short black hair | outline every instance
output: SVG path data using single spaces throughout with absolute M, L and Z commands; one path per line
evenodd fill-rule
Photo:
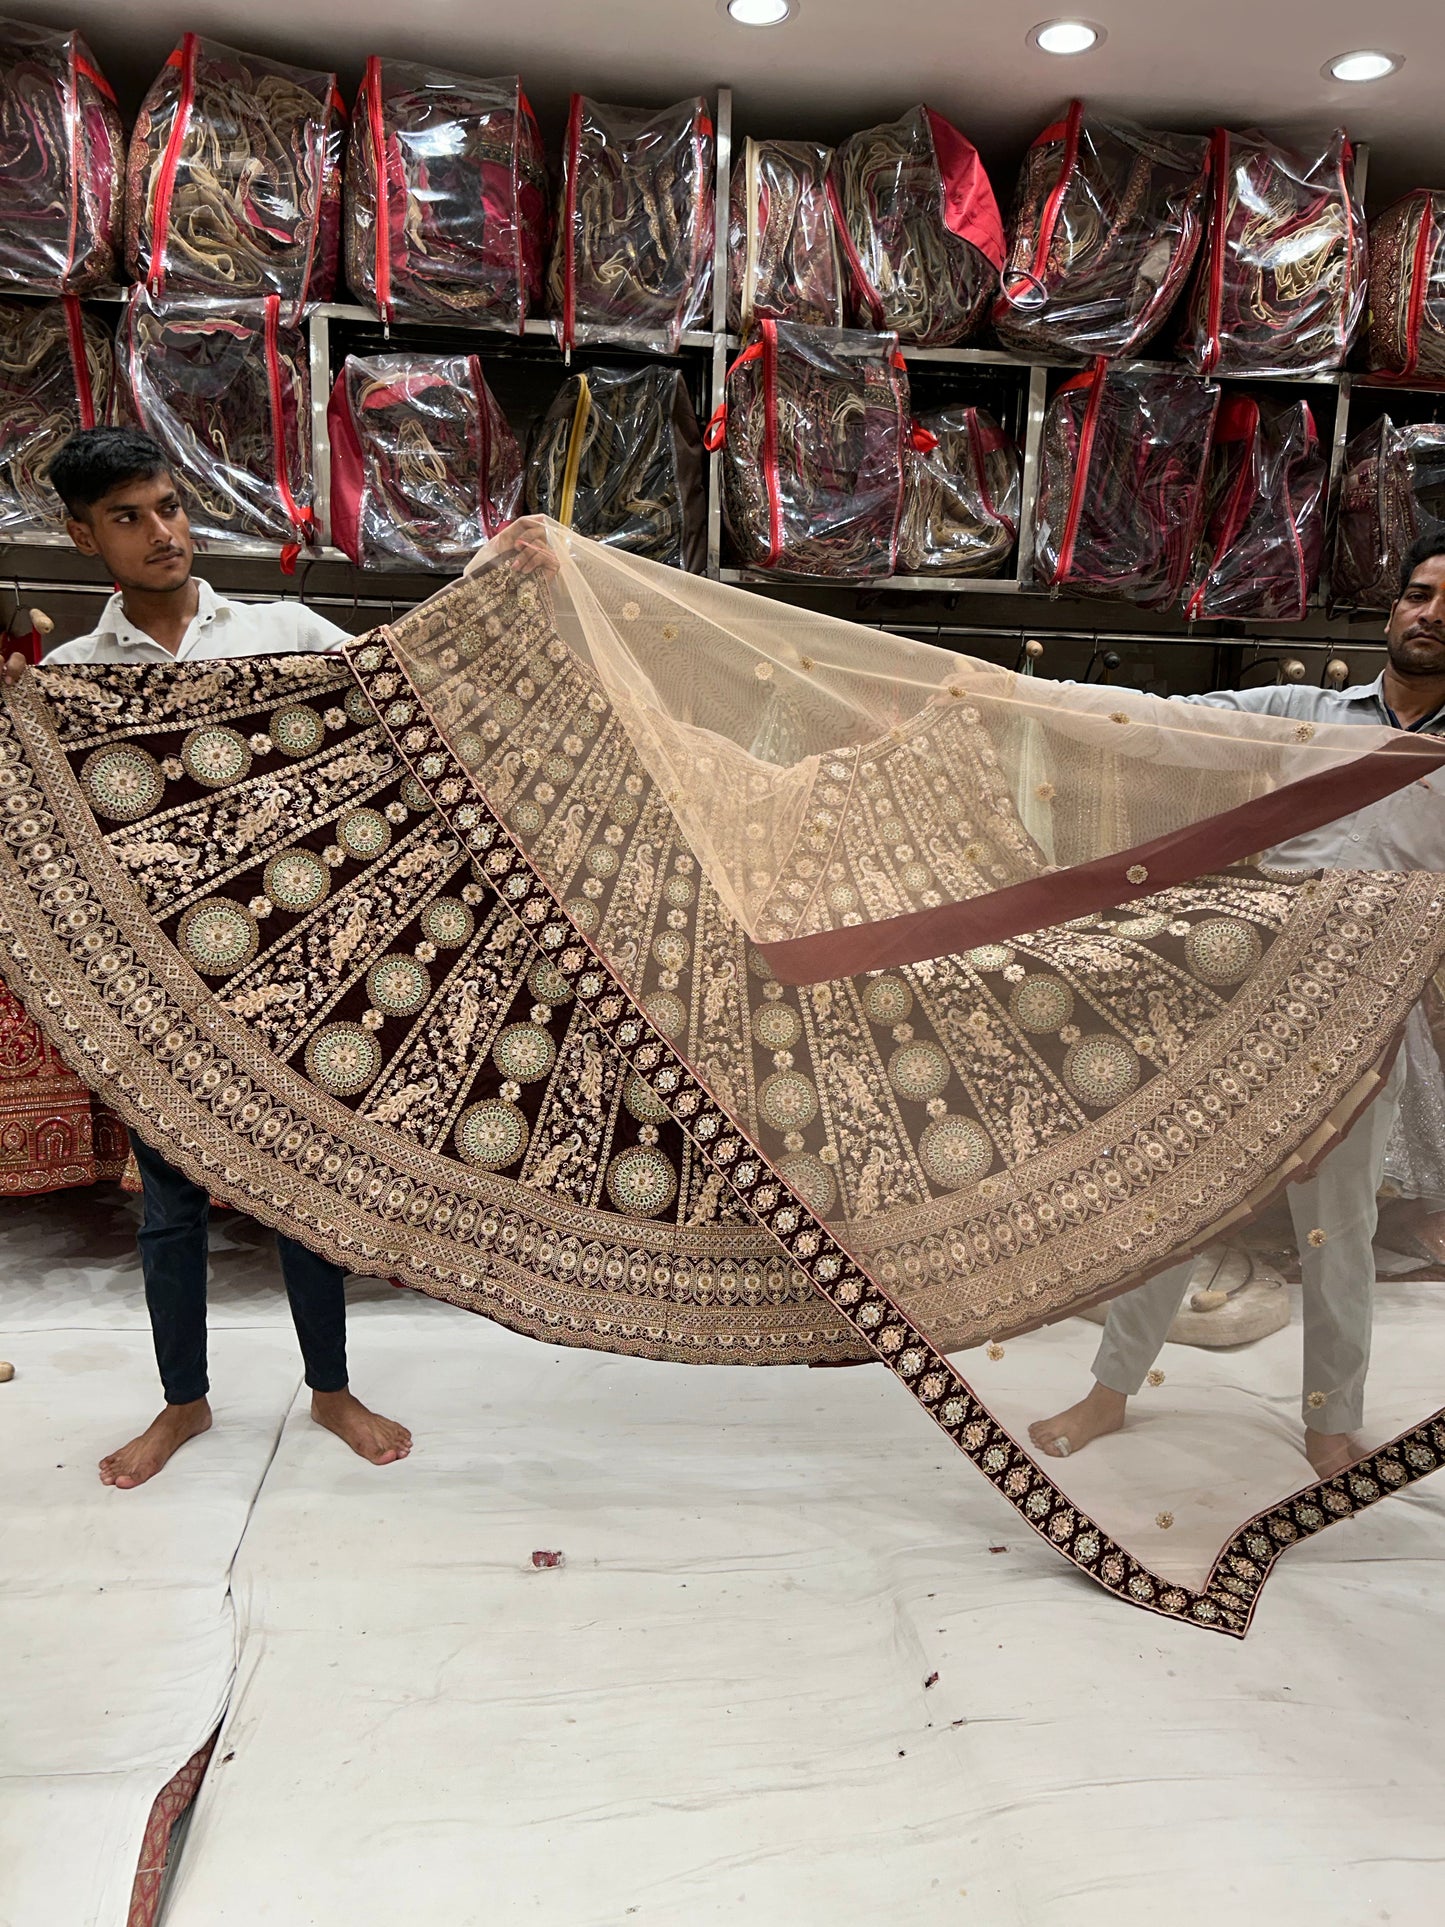
M 1412 544 L 1402 560 L 1399 580 L 1398 595 L 1403 596 L 1411 581 L 1415 570 L 1428 560 L 1438 557 L 1445 557 L 1445 523 L 1436 523 L 1434 527 L 1421 534 Z
M 62 446 L 50 464 L 49 481 L 73 518 L 83 518 L 84 512 L 116 488 L 128 482 L 170 472 L 166 453 L 150 435 L 128 427 L 102 427 L 79 431 Z

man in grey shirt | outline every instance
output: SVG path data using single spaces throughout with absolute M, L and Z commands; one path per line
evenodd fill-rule
M 156 663 L 328 649 L 347 639 L 346 632 L 296 602 L 243 605 L 220 596 L 192 573 L 193 549 L 185 510 L 161 448 L 133 430 L 108 428 L 82 432 L 55 456 L 49 476 L 67 509 L 69 534 L 79 552 L 97 558 L 118 586 L 94 631 L 50 652 L 45 663 Z M 159 1472 L 182 1444 L 211 1428 L 206 1350 L 208 1192 L 131 1133 L 145 1196 L 138 1244 L 166 1406 L 143 1433 L 99 1462 L 102 1482 L 122 1490 L 139 1486 Z M 349 1389 L 346 1363 L 344 1270 L 279 1233 L 277 1251 L 303 1355 L 313 1418 L 374 1464 L 406 1457 L 412 1441 L 406 1428 L 369 1410 Z M 7 680 L 25 672 L 25 660 L 17 654 L 4 666 Z
M 1304 1382 L 1302 1402 L 1306 1454 L 1320 1478 L 1333 1476 L 1361 1453 L 1353 1434 L 1363 1420 L 1363 1388 L 1370 1353 L 1377 1192 L 1405 1072 L 1402 1052 L 1382 1093 L 1308 1179 L 1289 1186 L 1288 1196 L 1300 1249 L 1304 1316 Z M 1417 541 L 1402 566 L 1399 594 L 1387 620 L 1387 665 L 1375 682 L 1342 691 L 1286 685 L 1184 698 L 1197 703 L 1316 722 L 1381 724 L 1435 734 L 1445 733 L 1445 529 Z M 1064 1457 L 1124 1424 L 1128 1398 L 1141 1388 L 1188 1287 L 1191 1264 L 1187 1260 L 1112 1302 L 1094 1367 L 1095 1386 L 1077 1405 L 1029 1427 L 1031 1440 L 1048 1456 Z M 1268 855 L 1270 868 L 1445 871 L 1445 792 L 1426 778 L 1403 790 L 1275 847 Z

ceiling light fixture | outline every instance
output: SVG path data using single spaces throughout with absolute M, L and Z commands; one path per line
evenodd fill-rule
M 1363 50 L 1342 55 L 1329 61 L 1322 70 L 1326 78 L 1349 83 L 1363 83 L 1382 79 L 1396 72 L 1403 64 L 1403 58 L 1378 50 Z
M 787 20 L 793 11 L 791 0 L 727 0 L 726 12 L 733 21 L 746 26 L 761 27 L 777 26 Z
M 1081 20 L 1064 19 L 1045 22 L 1034 27 L 1026 37 L 1029 43 L 1047 53 L 1063 56 L 1080 54 L 1093 49 L 1102 43 L 1106 36 L 1103 29 Z

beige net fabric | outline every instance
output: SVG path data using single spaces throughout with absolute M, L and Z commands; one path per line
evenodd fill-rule
M 1083 1565 L 1104 1545 L 1085 1521 L 1168 1548 L 1142 1602 L 1193 1597 L 1235 1526 L 1313 1476 L 1301 1453 L 1258 1424 L 1262 1399 L 1299 1397 L 1298 1350 L 1269 1353 L 1266 1391 L 1227 1386 L 1205 1465 L 1144 1451 L 1133 1428 L 1069 1465 L 1011 1442 L 1084 1391 L 1097 1333 L 1071 1316 L 1252 1230 L 1281 1187 L 1333 1152 L 1382 1090 L 1395 1037 L 1442 948 L 1440 879 L 1430 875 L 1283 875 L 1235 858 L 1438 766 L 1442 750 L 1387 730 L 1320 728 L 1170 705 L 1126 692 L 1050 685 L 619 556 L 544 525 L 556 572 L 522 573 L 509 536 L 478 557 L 468 579 L 398 626 L 391 639 L 436 726 L 546 888 L 660 1041 L 720 1105 L 770 1178 L 809 1211 L 887 1302 L 863 1303 L 860 1334 L 905 1377 L 906 1333 L 995 1377 L 1009 1444 L 977 1420 L 977 1458 L 1030 1520 Z M 1439 1401 L 1416 1388 L 1380 1409 L 1416 1421 Z M 950 942 L 946 924 L 962 918 L 994 928 L 986 941 Z M 1335 1515 L 1316 1509 L 1280 1525 L 1296 1536 Z

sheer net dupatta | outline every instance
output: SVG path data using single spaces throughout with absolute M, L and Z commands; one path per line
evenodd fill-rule
M 1030 1523 L 1104 1583 L 1147 1605 L 1240 1630 L 1270 1557 L 1221 1546 L 1311 1476 L 1304 1460 L 1258 1426 L 1259 1393 L 1221 1392 L 1228 1453 L 1211 1458 L 1208 1504 L 1171 1459 L 1175 1485 L 1155 1495 L 1161 1465 L 1131 1431 L 1067 1468 L 1016 1441 L 1083 1385 L 1093 1339 L 1066 1319 L 1239 1232 L 1282 1185 L 1326 1156 L 1378 1092 L 1393 1038 L 1442 948 L 1440 880 L 1430 876 L 1281 876 L 1233 859 L 1438 765 L 1445 751 L 1363 728 L 1342 733 L 1178 708 L 1122 692 L 1051 687 L 662 569 L 543 527 L 556 573 L 531 570 L 509 534 L 390 638 L 474 798 L 506 831 L 483 858 L 522 900 L 535 884 L 597 961 L 589 995 L 666 1115 L 691 1135 L 709 1116 L 717 1174 Z M 994 1379 L 988 1408 L 945 1356 L 963 1350 Z M 1161 1561 L 1153 1518 L 1166 1511 L 1191 1521 Z M 1268 1366 L 1299 1384 L 1289 1347 Z

